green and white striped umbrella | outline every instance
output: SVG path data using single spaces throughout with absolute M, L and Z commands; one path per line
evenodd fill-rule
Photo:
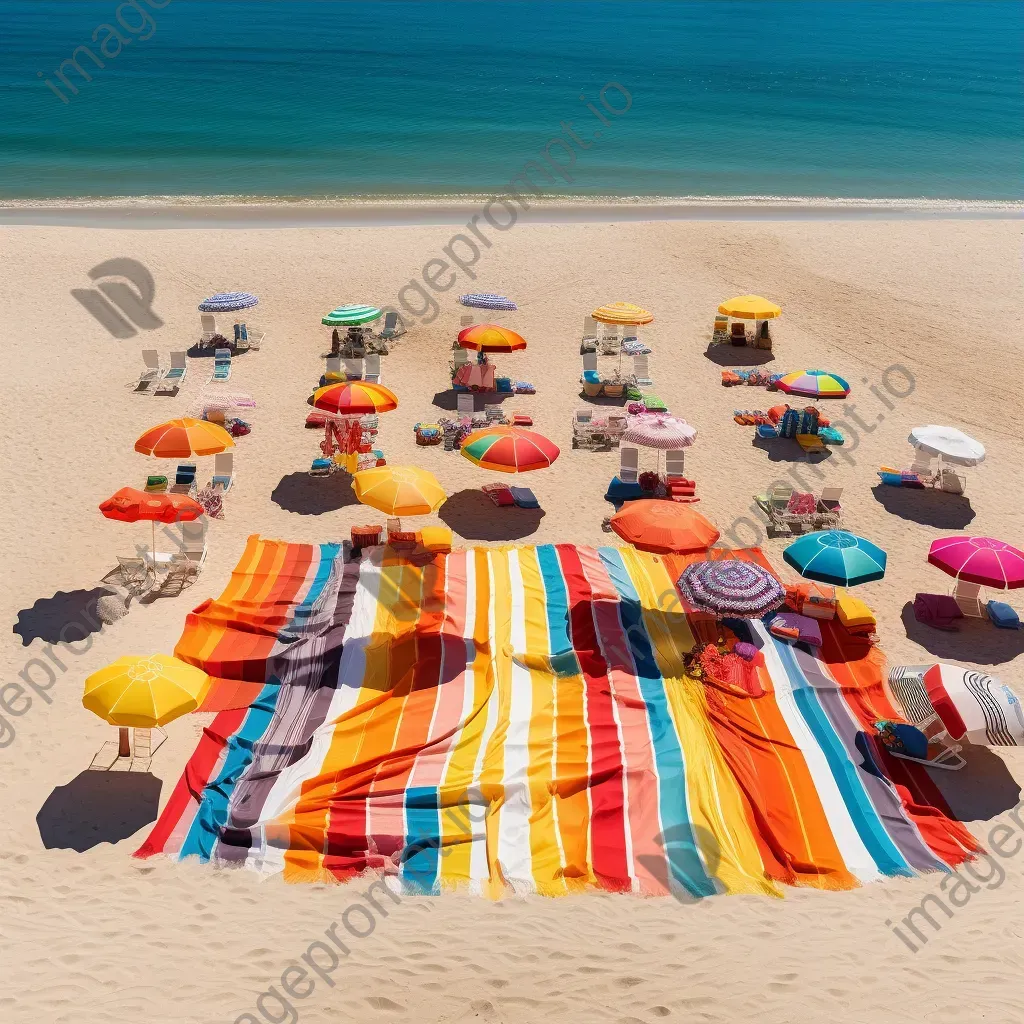
M 373 306 L 357 304 L 341 305 L 322 318 L 322 324 L 333 327 L 342 326 L 355 326 L 371 322 L 378 319 L 382 314 L 381 309 Z

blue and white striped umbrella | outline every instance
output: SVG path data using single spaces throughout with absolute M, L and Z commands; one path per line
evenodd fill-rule
M 340 306 L 322 318 L 322 324 L 333 327 L 342 326 L 356 326 L 374 321 L 382 315 L 381 309 L 368 305 L 351 304 Z
M 256 306 L 259 300 L 255 295 L 245 292 L 223 292 L 212 295 L 201 303 L 198 307 L 199 311 L 206 312 L 226 312 L 242 310 Z
M 518 305 L 507 297 L 493 293 L 472 293 L 458 297 L 462 305 L 469 307 L 503 310 L 518 310 Z

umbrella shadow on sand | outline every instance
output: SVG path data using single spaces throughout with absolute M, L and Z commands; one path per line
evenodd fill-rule
M 302 515 L 320 515 L 360 503 L 353 492 L 351 476 L 338 472 L 326 477 L 313 477 L 305 472 L 296 472 L 283 476 L 273 491 L 270 499 L 286 511 Z
M 734 367 L 749 367 L 762 365 L 775 360 L 772 350 L 752 348 L 748 346 L 734 346 L 730 344 L 709 344 L 704 354 L 707 359 L 720 366 L 729 368 Z
M 475 412 L 483 412 L 486 405 L 502 404 L 507 399 L 515 398 L 516 394 L 509 392 L 457 392 L 452 389 L 435 393 L 432 402 L 434 407 L 451 412 L 457 411 L 459 395 L 469 394 L 473 399 Z
M 13 632 L 21 637 L 23 646 L 27 646 L 36 638 L 50 644 L 79 642 L 102 629 L 103 621 L 97 610 L 98 599 L 111 595 L 110 587 L 97 587 L 89 590 L 59 591 L 49 598 L 40 598 L 31 607 L 20 610 Z
M 1013 630 L 999 629 L 988 620 L 966 617 L 957 621 L 958 629 L 950 631 L 940 630 L 918 622 L 914 614 L 913 602 L 908 602 L 904 607 L 901 615 L 908 638 L 918 644 L 937 658 L 957 663 L 967 661 L 982 665 L 1004 664 L 1024 653 L 1024 629 Z
M 157 818 L 162 781 L 149 773 L 85 770 L 66 785 L 54 788 L 37 813 L 36 820 L 41 840 L 46 849 L 70 849 L 82 853 L 102 843 L 116 843 L 133 835 Z
M 962 771 L 934 771 L 931 776 L 948 804 L 955 818 L 963 822 L 988 821 L 1016 806 L 1021 798 L 1021 788 L 1014 779 L 1003 760 L 985 746 L 966 744 L 962 754 L 968 764 Z
M 909 521 L 941 529 L 964 530 L 974 519 L 976 514 L 966 496 L 922 488 L 897 487 L 879 484 L 872 488 L 872 494 L 887 512 Z
M 535 533 L 545 513 L 543 509 L 526 509 L 515 507 L 497 508 L 480 489 L 467 489 L 452 494 L 437 512 L 442 522 L 460 536 L 469 540 L 512 541 Z

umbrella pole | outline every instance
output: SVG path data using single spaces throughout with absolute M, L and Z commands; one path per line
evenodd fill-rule
M 156 563 L 155 554 L 155 519 L 151 520 L 152 536 L 151 557 L 155 568 Z
M 131 757 L 131 752 L 129 737 L 129 729 L 126 727 L 119 727 L 118 753 L 118 757 Z

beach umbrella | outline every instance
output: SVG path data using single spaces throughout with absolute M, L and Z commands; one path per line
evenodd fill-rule
M 885 574 L 887 555 L 882 549 L 866 539 L 844 531 L 820 531 L 807 534 L 788 546 L 783 553 L 784 560 L 807 579 L 845 587 L 881 579 Z
M 692 446 L 697 436 L 697 429 L 677 417 L 644 415 L 632 418 L 622 438 L 623 441 L 645 447 L 663 450 L 677 450 Z
M 1000 540 L 987 537 L 956 536 L 937 539 L 930 545 L 927 561 L 959 581 L 997 589 L 1015 589 L 1024 587 L 1024 552 Z
M 241 310 L 257 306 L 259 299 L 254 295 L 247 292 L 221 292 L 211 296 L 198 305 L 198 309 L 203 312 L 228 312 Z
M 684 571 L 677 582 L 682 597 L 694 609 L 727 618 L 758 618 L 781 606 L 785 599 L 785 592 L 779 580 L 769 571 L 754 563 L 732 559 L 691 563 Z
M 518 309 L 517 304 L 507 297 L 493 293 L 472 293 L 458 297 L 459 304 L 469 307 L 513 311 Z
M 462 455 L 481 468 L 507 473 L 525 472 L 549 467 L 559 457 L 559 448 L 542 435 L 534 431 L 516 427 L 499 425 L 480 429 L 469 434 L 463 441 L 461 451 Z
M 203 507 L 187 495 L 171 493 L 150 493 L 126 486 L 100 504 L 99 509 L 104 517 L 114 521 L 132 523 L 143 521 L 152 521 L 152 552 L 155 556 L 155 525 L 157 521 L 168 524 L 194 521 L 205 513 Z
M 460 347 L 481 352 L 508 352 L 524 350 L 527 346 L 526 340 L 516 332 L 493 324 L 482 324 L 469 327 L 461 331 L 458 336 L 458 343 Z
M 785 393 L 800 396 L 823 399 L 828 398 L 844 398 L 850 393 L 850 386 L 842 377 L 823 370 L 810 369 L 791 372 L 777 380 L 777 387 Z
M 382 310 L 377 307 L 366 305 L 351 304 L 339 306 L 322 318 L 322 324 L 333 327 L 342 326 L 356 326 L 368 323 L 378 319 L 382 314 Z
M 130 756 L 128 728 L 156 728 L 198 708 L 209 690 L 212 680 L 204 671 L 168 655 L 156 654 L 147 657 L 125 656 L 86 678 L 82 705 L 109 723 L 119 727 L 119 756 Z
M 318 410 L 338 416 L 355 417 L 392 411 L 398 407 L 398 400 L 395 394 L 383 385 L 362 381 L 347 381 L 335 383 L 316 389 L 313 398 L 313 405 Z
M 689 506 L 663 500 L 644 499 L 627 502 L 610 520 L 611 529 L 625 541 L 640 550 L 657 553 L 672 553 L 681 554 L 705 551 L 720 539 L 720 531 L 705 517 Z
M 952 664 L 937 663 L 925 671 L 922 680 L 927 700 L 952 737 L 957 740 L 965 739 L 974 744 L 1001 746 L 1024 746 L 1024 717 L 1020 700 L 1009 687 L 983 673 Z
M 392 516 L 396 517 L 423 515 L 436 511 L 447 497 L 436 477 L 428 471 L 412 466 L 383 466 L 360 471 L 353 475 L 353 486 L 355 495 L 360 502 Z
M 591 313 L 591 317 L 596 321 L 612 325 L 625 325 L 629 326 L 649 324 L 654 320 L 653 314 L 643 308 L 631 303 L 623 302 L 616 302 L 600 306 Z
M 964 466 L 975 466 L 984 460 L 986 454 L 984 446 L 963 432 L 953 427 L 932 425 L 913 428 L 907 440 L 914 448 L 949 462 Z
M 764 320 L 778 318 L 782 313 L 781 307 L 760 296 L 754 295 L 743 295 L 724 301 L 718 308 L 718 313 L 737 319 L 743 319 Z
M 236 444 L 231 436 L 222 426 L 207 421 L 189 418 L 183 418 L 169 421 L 151 428 L 142 434 L 134 444 L 136 452 L 161 458 L 183 458 L 216 454 L 223 452 Z

